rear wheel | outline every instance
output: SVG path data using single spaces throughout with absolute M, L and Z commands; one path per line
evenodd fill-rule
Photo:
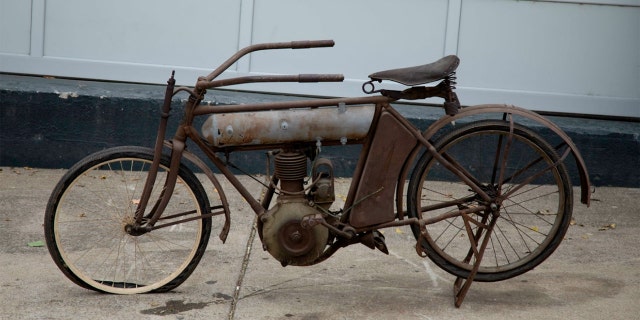
M 135 147 L 119 147 L 99 152 L 89 156 L 72 167 L 56 186 L 48 203 L 45 216 L 45 235 L 49 252 L 57 265 L 67 277 L 80 286 L 97 291 L 121 294 L 168 291 L 180 285 L 193 271 L 204 253 L 211 230 L 211 218 L 197 219 L 154 230 L 137 236 L 127 233 L 125 226 L 133 222 L 134 216 L 153 158 L 153 151 L 147 148 Z M 202 215 L 209 209 L 208 199 L 200 182 L 190 170 L 181 165 L 177 182 L 169 204 L 156 226 Z M 162 161 L 147 211 L 159 197 L 169 169 L 169 158 L 165 156 Z
M 511 278 L 532 269 L 543 261 L 558 247 L 570 223 L 573 201 L 571 184 L 565 167 L 562 162 L 555 166 L 559 158 L 554 149 L 538 135 L 522 126 L 515 125 L 511 134 L 509 122 L 491 120 L 472 123 L 446 134 L 434 144 L 439 153 L 468 172 L 481 186 L 484 191 L 494 198 L 503 195 L 508 195 L 499 207 L 499 214 L 474 281 L 497 281 Z M 426 152 L 419 160 L 410 180 L 407 205 L 409 217 L 430 218 L 482 205 L 482 199 L 457 177 Z M 461 215 L 456 215 L 426 226 L 426 235 L 421 244 L 428 256 L 441 268 L 454 275 L 467 278 L 476 260 L 470 256 L 470 241 Z M 470 215 L 478 222 L 487 222 L 488 212 Z M 414 235 L 419 239 L 420 229 L 413 226 Z M 472 223 L 474 235 L 479 229 Z

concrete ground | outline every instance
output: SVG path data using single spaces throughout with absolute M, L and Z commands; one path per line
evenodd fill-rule
M 575 221 L 558 250 L 536 269 L 516 278 L 496 283 L 474 283 L 462 306 L 455 309 L 452 296 L 453 277 L 438 269 L 433 263 L 416 255 L 414 248 L 415 242 L 409 228 L 387 229 L 385 234 L 390 252 L 388 256 L 360 245 L 343 249 L 321 264 L 309 267 L 283 267 L 262 249 L 258 239 L 248 242 L 254 214 L 235 192 L 226 192 L 231 199 L 232 228 L 226 244 L 219 242 L 215 228 L 209 246 L 199 266 L 185 283 L 170 293 L 127 296 L 99 294 L 79 287 L 67 280 L 54 264 L 45 246 L 37 246 L 37 241 L 44 241 L 42 224 L 45 206 L 51 191 L 65 170 L 2 167 L 0 176 L 0 318 L 11 319 L 242 319 L 638 319 L 640 311 L 640 220 L 638 215 L 640 189 L 612 188 L 597 188 L 591 208 L 579 204 L 576 189 Z M 349 179 L 338 179 L 338 197 L 345 194 Z M 244 258 L 250 246 L 246 273 L 241 272 Z

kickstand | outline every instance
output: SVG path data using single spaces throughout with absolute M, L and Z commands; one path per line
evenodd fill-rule
M 469 240 L 471 246 L 467 255 L 463 262 L 468 263 L 475 257 L 473 267 L 467 278 L 457 277 L 454 283 L 453 289 L 454 291 L 454 303 L 456 307 L 460 307 L 477 273 L 481 263 L 483 255 L 488 243 L 497 218 L 493 213 L 487 212 L 480 222 L 471 218 L 466 214 L 462 212 L 462 216 Z M 475 236 L 472 229 L 470 223 L 476 224 L 477 228 Z M 489 216 L 493 216 L 488 225 L 486 224 Z M 481 243 L 478 249 L 478 243 L 481 239 Z M 482 230 L 486 230 L 484 235 Z

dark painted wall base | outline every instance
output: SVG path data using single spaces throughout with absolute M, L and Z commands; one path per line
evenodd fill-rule
M 132 145 L 153 146 L 159 118 L 159 109 L 164 91 L 163 86 L 55 79 L 0 74 L 0 166 L 23 166 L 47 168 L 67 168 L 86 155 L 105 148 L 121 145 Z M 640 123 L 635 122 L 586 119 L 572 117 L 551 117 L 554 121 L 570 135 L 582 153 L 589 170 L 591 180 L 595 186 L 609 186 L 640 187 Z M 210 91 L 211 103 L 222 104 L 293 100 L 299 97 L 227 91 Z M 350 176 L 359 154 L 359 146 L 323 148 L 325 155 L 334 159 L 336 174 L 342 176 Z M 442 114 L 441 108 L 409 106 L 399 106 L 399 110 L 420 128 L 425 128 Z M 251 173 L 262 172 L 265 164 L 263 152 L 232 153 L 231 161 Z M 176 100 L 170 121 L 170 135 L 175 129 L 181 115 L 181 102 Z M 570 168 L 576 178 L 575 168 Z M 548 134 L 539 128 L 543 135 Z

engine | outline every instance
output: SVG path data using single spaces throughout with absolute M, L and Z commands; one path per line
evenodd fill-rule
M 314 162 L 311 185 L 305 190 L 304 181 L 307 175 L 307 156 L 302 151 L 280 151 L 275 158 L 275 175 L 280 180 L 279 193 L 276 204 L 261 217 L 262 227 L 262 238 L 265 249 L 284 265 L 309 265 L 321 255 L 327 244 L 329 237 L 329 230 L 321 224 L 308 224 L 303 221 L 319 214 L 325 216 L 323 210 L 318 208 L 328 209 L 335 199 L 333 171 L 331 163 L 328 159 L 320 158 Z

